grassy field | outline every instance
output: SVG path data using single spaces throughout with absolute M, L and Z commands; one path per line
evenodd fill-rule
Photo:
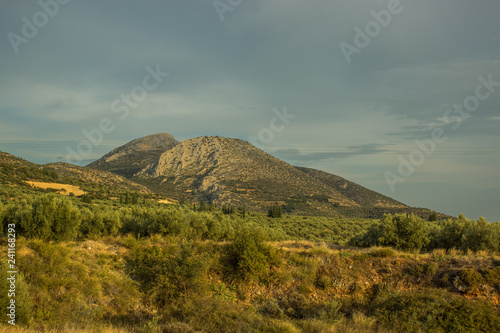
M 500 257 L 490 253 L 435 250 L 424 254 L 403 252 L 379 247 L 360 249 L 336 246 L 327 243 L 305 241 L 261 242 L 263 235 L 247 229 L 237 236 L 233 242 L 189 241 L 174 237 L 153 236 L 140 239 L 130 236 L 107 237 L 91 240 L 50 243 L 37 240 L 18 240 L 17 257 L 22 278 L 18 283 L 18 332 L 38 331 L 97 332 L 407 332 L 444 332 L 465 330 L 469 332 L 499 331 L 500 319 L 497 310 L 500 298 Z M 2 249 L 7 247 L 3 240 Z
M 66 184 L 54 183 L 35 182 L 31 181 L 27 181 L 28 184 L 34 187 L 37 187 L 43 189 L 52 189 L 57 190 L 58 194 L 69 196 L 71 192 L 75 196 L 81 196 L 87 193 L 80 188 L 81 187 Z

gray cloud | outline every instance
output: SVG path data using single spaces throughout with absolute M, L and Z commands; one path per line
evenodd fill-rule
M 392 151 L 384 148 L 383 145 L 377 144 L 366 144 L 348 147 L 345 151 L 318 152 L 308 153 L 303 153 L 298 149 L 279 149 L 271 153 L 273 155 L 281 159 L 298 162 L 307 162 L 311 163 L 321 161 L 333 159 L 342 159 L 355 156 L 366 155 L 370 155 L 389 152 Z
M 382 177 L 383 171 L 397 167 L 397 154 L 412 148 L 414 139 L 425 139 L 447 109 L 473 92 L 479 75 L 492 74 L 500 80 L 499 2 L 495 0 L 401 1 L 405 9 L 348 65 L 339 47 L 340 42 L 353 42 L 355 26 L 362 27 L 371 19 L 370 10 L 378 11 L 387 7 L 388 0 L 337 1 L 313 0 L 244 1 L 221 22 L 210 1 L 167 0 L 70 1 L 15 55 L 7 37 L 8 32 L 20 33 L 23 16 L 30 18 L 40 9 L 36 1 L 5 2 L 0 13 L 0 73 L 0 148 L 38 162 L 50 162 L 65 155 L 68 141 L 75 144 L 84 139 L 83 130 L 95 128 L 102 118 L 109 117 L 116 121 L 116 130 L 105 137 L 103 144 L 95 148 L 90 158 L 97 158 L 114 146 L 154 132 L 169 132 L 181 139 L 210 134 L 244 139 L 269 125 L 273 108 L 287 106 L 298 118 L 277 136 L 268 151 L 286 160 L 358 177 L 382 193 L 391 195 Z M 459 146 L 461 154 L 475 153 L 475 161 L 464 159 L 463 164 L 484 164 L 493 171 L 496 161 L 478 153 L 476 147 L 498 147 L 499 120 L 500 90 L 456 131 L 450 131 L 450 138 L 440 151 Z M 109 107 L 111 102 L 141 83 L 147 65 L 157 65 L 172 75 L 124 120 L 119 122 Z M 446 191 L 429 191 L 410 182 L 395 198 L 432 198 L 438 211 Z M 479 213 L 472 199 L 457 198 L 457 203 L 446 203 L 447 212 L 455 214 L 465 206 L 473 217 L 482 213 L 491 219 L 500 220 L 500 213 L 493 207 Z M 472 174 L 462 171 L 467 186 L 492 195 L 493 191 L 482 191 L 482 182 L 467 181 Z M 431 158 L 428 163 L 447 158 L 448 166 L 457 155 L 443 153 Z M 454 177 L 439 175 L 439 181 L 454 182 Z M 48 149 L 36 144 L 41 138 L 52 146 Z M 429 171 L 427 180 L 437 175 Z

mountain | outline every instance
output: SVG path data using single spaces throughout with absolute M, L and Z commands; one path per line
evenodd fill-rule
M 258 210 L 277 203 L 284 206 L 287 211 L 298 213 L 331 214 L 339 207 L 381 207 L 394 209 L 408 207 L 403 204 L 328 173 L 311 169 L 295 167 L 270 155 L 242 140 L 208 136 L 186 140 L 171 148 L 166 147 L 163 153 L 153 162 L 134 175 L 133 180 L 146 186 L 153 191 L 167 194 L 174 199 L 192 201 L 203 200 L 219 205 L 241 206 Z
M 120 147 L 115 149 L 98 160 L 88 165 L 87 168 L 112 172 L 125 177 L 129 178 L 150 164 L 156 161 L 161 154 L 167 150 L 175 146 L 180 143 L 173 136 L 167 133 L 159 133 L 161 134 L 152 135 L 134 140 Z
M 10 154 L 2 151 L 0 151 L 0 163 L 9 164 L 18 166 L 31 167 L 35 167 L 38 165 L 37 164 L 27 161 L 23 159 Z

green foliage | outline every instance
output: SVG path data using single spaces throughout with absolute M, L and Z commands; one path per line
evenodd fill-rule
M 281 218 L 282 216 L 282 210 L 280 205 L 276 204 L 275 205 L 268 208 L 268 217 L 275 218 Z
M 161 248 L 156 246 L 145 248 L 137 248 L 132 255 L 127 264 L 128 270 L 134 279 L 140 283 L 143 291 L 152 298 L 154 303 L 162 306 L 166 304 L 168 300 L 182 296 L 187 296 L 202 291 L 206 286 L 205 278 L 209 264 L 208 253 L 200 254 L 199 249 L 194 243 L 188 242 L 184 242 L 177 246 L 173 245 L 165 248 Z
M 483 250 L 496 251 L 500 251 L 500 224 L 496 223 L 489 223 L 482 217 L 477 221 L 470 221 L 461 213 L 457 219 L 441 221 L 438 225 L 438 229 L 433 233 L 432 238 L 431 247 L 448 249 L 457 248 L 465 251 L 467 250 L 478 251 Z
M 466 268 L 461 271 L 460 275 L 455 278 L 454 284 L 458 290 L 468 292 L 478 292 L 480 285 L 484 283 L 482 275 L 478 272 L 471 268 Z
M 355 237 L 350 240 L 350 244 L 363 247 L 384 245 L 382 246 L 391 246 L 398 249 L 410 251 L 415 250 L 419 250 L 426 246 L 431 241 L 428 237 L 428 227 L 424 220 L 414 215 L 398 214 L 394 215 L 388 214 L 378 223 L 371 226 L 366 232 Z
M 434 290 L 428 290 L 415 293 L 405 292 L 394 294 L 383 300 L 379 300 L 373 304 L 374 314 L 383 326 L 399 332 L 430 332 L 434 333 L 455 332 L 500 332 L 500 318 L 492 306 L 480 301 L 474 301 L 442 291 Z
M 86 194 L 82 196 L 81 199 L 83 203 L 90 204 L 92 203 L 92 197 L 90 195 Z
M 3 323 L 12 319 L 12 318 L 5 316 L 11 311 L 6 308 L 11 305 L 11 300 L 15 300 L 15 324 L 25 324 L 29 323 L 33 316 L 33 301 L 29 294 L 29 291 L 24 276 L 20 274 L 14 274 L 15 280 L 7 280 L 13 276 L 7 272 L 12 270 L 8 268 L 7 260 L 0 260 L 0 307 L 4 312 L 2 320 Z M 15 281 L 15 289 L 10 289 L 11 281 Z
M 122 224 L 118 213 L 114 211 L 100 210 L 91 211 L 82 209 L 81 211 L 82 215 L 82 222 L 80 228 L 81 235 L 85 237 L 113 236 L 117 235 L 122 226 Z
M 414 215 L 397 214 L 393 216 L 389 214 L 385 216 L 381 223 L 381 232 L 379 240 L 381 245 L 386 245 L 393 246 L 398 249 L 405 250 L 419 250 L 429 243 L 426 226 L 422 219 Z
M 392 257 L 396 255 L 396 253 L 393 249 L 389 248 L 374 248 L 376 249 L 371 249 L 373 250 L 369 253 L 374 257 L 376 257 L 383 258 Z
M 287 317 L 297 319 L 320 319 L 326 321 L 332 321 L 340 318 L 341 314 L 339 313 L 340 305 L 334 301 L 323 303 L 310 300 L 303 292 L 297 291 L 292 291 L 286 295 L 278 304 L 282 311 Z
M 6 182 L 11 184 L 24 185 L 23 181 L 30 180 L 36 180 L 44 182 L 55 182 L 59 181 L 60 177 L 55 171 L 51 170 L 42 169 L 32 166 L 27 166 L 17 165 L 9 163 L 0 163 L 0 181 Z
M 55 327 L 62 326 L 68 323 L 81 323 L 101 320 L 106 317 L 128 315 L 138 304 L 139 293 L 134 283 L 124 274 L 111 273 L 108 268 L 99 265 L 95 256 L 85 255 L 58 244 L 53 244 L 40 241 L 33 241 L 26 244 L 30 250 L 30 255 L 24 256 L 20 261 L 20 270 L 25 276 L 25 280 L 29 286 L 29 291 L 33 298 L 33 320 L 37 323 L 45 323 Z
M 44 240 L 53 240 L 57 241 L 74 239 L 77 235 L 81 219 L 80 211 L 69 199 L 56 195 L 43 195 L 31 201 L 22 201 L 10 206 L 4 220 L 4 224 L 9 223 L 15 223 L 18 228 L 18 234 L 28 238 L 36 238 Z
M 231 206 L 224 205 L 226 206 L 222 206 L 221 211 L 222 209 L 223 214 L 230 215 L 230 214 L 234 214 L 234 208 Z
M 276 255 L 274 249 L 265 243 L 267 238 L 261 229 L 252 228 L 245 226 L 237 230 L 234 240 L 227 248 L 228 262 L 237 277 L 245 280 L 258 278 L 268 271 L 271 265 L 276 259 Z

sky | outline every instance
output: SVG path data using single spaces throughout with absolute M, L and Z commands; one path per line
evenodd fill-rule
M 151 134 L 167 132 L 180 141 L 208 134 L 247 140 L 272 155 L 294 165 L 317 168 L 340 176 L 412 206 L 428 208 L 454 216 L 463 213 L 472 220 L 484 216 L 490 221 L 500 221 L 500 19 L 500 1 L 496 0 L 380 0 L 141 0 L 41 0 L 37 1 L 3 1 L 0 7 L 0 149 L 36 163 L 67 162 L 85 165 L 126 142 Z

